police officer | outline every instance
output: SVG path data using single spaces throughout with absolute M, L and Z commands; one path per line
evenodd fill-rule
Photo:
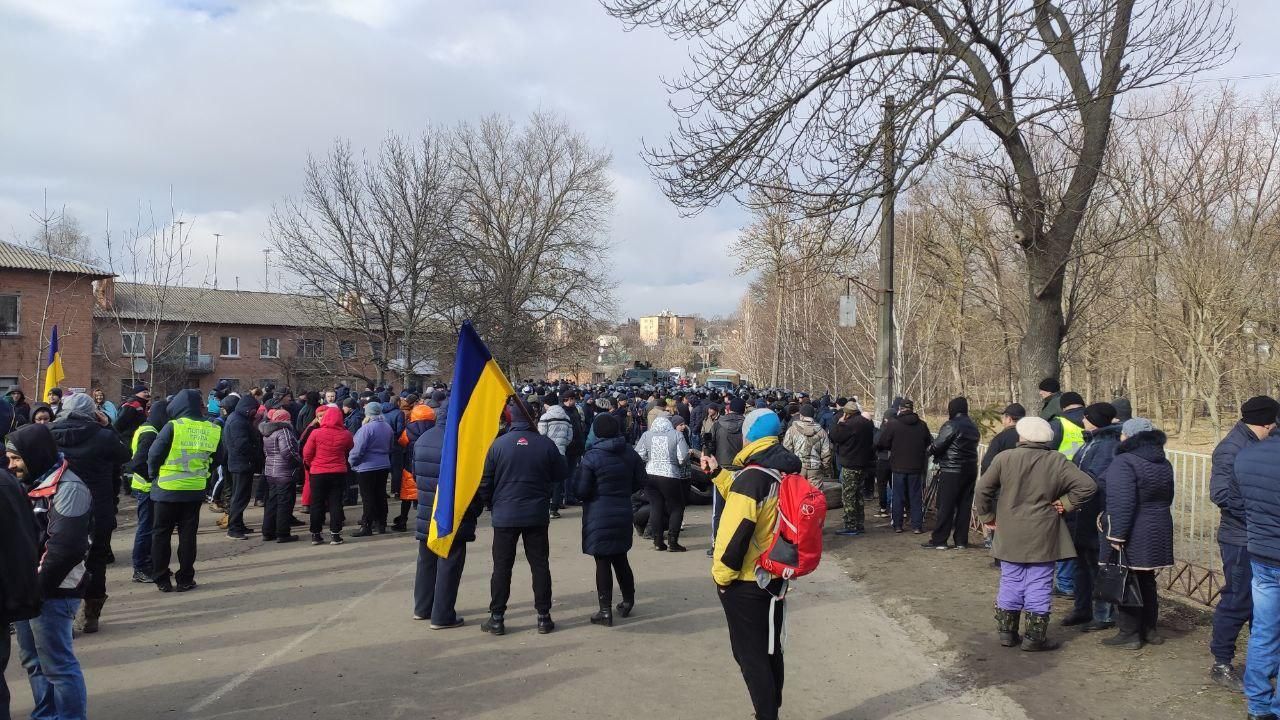
M 176 590 L 184 592 L 195 588 L 194 569 L 199 513 L 214 462 L 219 461 L 221 428 L 207 420 L 204 405 L 198 391 L 188 389 L 180 392 L 169 402 L 167 408 L 170 419 L 156 436 L 148 453 L 148 466 L 150 477 L 155 478 L 150 491 L 153 519 L 152 556 L 153 580 L 161 592 L 169 592 L 175 589 L 170 577 L 171 535 L 176 526 L 179 535 L 178 557 L 179 567 L 176 577 Z

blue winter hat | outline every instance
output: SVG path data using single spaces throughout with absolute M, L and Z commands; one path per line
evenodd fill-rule
M 781 430 L 781 420 L 776 413 L 768 409 L 757 409 L 748 414 L 744 419 L 742 427 L 745 441 L 749 443 L 771 436 L 777 436 Z
M 1139 417 L 1135 417 L 1124 422 L 1122 426 L 1122 434 L 1126 437 L 1133 437 L 1142 432 L 1150 431 L 1155 429 L 1153 423 L 1148 419 Z

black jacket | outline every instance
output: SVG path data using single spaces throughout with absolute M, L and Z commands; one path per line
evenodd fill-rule
M 628 552 L 632 545 L 632 494 L 641 488 L 646 477 L 645 464 L 633 448 L 620 437 L 612 437 L 597 441 L 583 457 L 576 471 L 575 490 L 578 498 L 583 502 L 582 525 L 582 549 L 585 554 L 596 556 L 618 555 Z
M 491 510 L 493 527 L 500 528 L 534 527 L 548 525 L 551 494 L 556 483 L 566 479 L 567 465 L 554 442 L 533 430 L 525 420 L 512 422 L 510 431 L 496 439 L 489 449 L 485 462 L 479 493 L 485 507 Z
M 1016 447 L 1018 442 L 1018 434 L 1015 427 L 1010 426 L 1004 429 L 994 437 L 988 445 L 985 453 L 982 458 L 980 470 L 983 474 L 988 470 L 994 458 L 1002 452 Z
M 930 447 L 930 452 L 934 457 L 941 472 L 962 472 L 967 471 L 976 472 L 978 460 L 978 446 L 980 435 L 978 429 L 967 414 L 959 414 L 944 423 Z
M 742 414 L 730 412 L 718 418 L 715 424 L 713 433 L 714 441 L 713 453 L 721 467 L 727 467 L 733 464 L 733 460 L 742 449 L 743 445 L 743 434 L 742 429 L 744 418 Z
M 6 623 L 33 618 L 40 613 L 41 592 L 38 582 L 39 551 L 37 546 L 38 532 L 32 508 L 24 489 L 15 478 L 4 469 L 0 469 L 0 622 Z
M 116 528 L 114 480 L 117 472 L 130 458 L 129 448 L 122 444 L 113 429 L 102 425 L 92 419 L 79 414 L 62 416 L 49 426 L 60 451 L 68 462 L 71 469 L 89 489 L 93 501 L 92 513 L 95 534 L 101 534 Z
M 1101 481 L 1115 457 L 1120 442 L 1121 426 L 1115 424 L 1085 433 L 1085 444 L 1076 454 L 1073 462 L 1098 483 L 1098 491 L 1088 500 L 1075 508 L 1065 517 L 1076 547 L 1097 549 L 1099 545 L 1098 517 L 1105 504 L 1105 483 Z
M 874 467 L 876 458 L 874 443 L 875 429 L 872 421 L 859 414 L 851 415 L 845 414 L 841 420 L 831 423 L 829 433 L 829 438 L 835 450 L 841 467 L 866 470 Z
M 113 425 L 115 431 L 122 441 L 127 444 L 131 443 L 134 432 L 144 423 L 147 417 L 147 411 L 143 409 L 145 403 L 136 396 L 121 405 L 118 412 L 117 417 Z M 163 402 L 158 402 L 157 405 L 163 405 Z
M 223 428 L 222 437 L 226 459 L 226 469 L 233 473 L 255 473 L 262 471 L 264 463 L 263 441 L 254 418 L 261 403 L 251 395 L 245 395 L 236 404 L 234 409 L 227 417 Z
M 436 409 L 436 417 L 433 425 L 419 435 L 412 443 L 411 467 L 419 494 L 418 506 L 415 523 L 415 538 L 422 542 L 428 538 L 435 493 L 437 492 L 442 459 L 447 412 L 447 403 Z M 464 515 L 455 535 L 455 540 L 465 542 L 475 541 L 477 520 L 484 508 L 478 491 Z
M 927 459 L 932 436 L 926 423 L 913 412 L 901 413 L 891 421 L 884 424 L 876 444 L 877 448 L 888 450 L 890 454 L 889 461 L 892 472 L 906 474 L 922 474 L 926 471 L 928 463 Z
M 137 448 L 124 468 L 126 474 L 125 482 L 131 482 L 131 474 L 137 474 L 150 481 L 154 482 L 155 478 L 150 474 L 148 460 L 149 451 L 159 432 L 168 421 L 167 404 L 161 401 L 152 404 L 144 423 L 137 425 L 147 424 L 156 429 L 155 433 L 149 432 L 139 438 Z M 132 448 L 132 435 L 128 438 L 121 439 Z
M 1209 490 L 1212 501 L 1220 508 L 1221 516 L 1217 537 L 1219 542 L 1244 548 L 1248 543 L 1245 508 L 1235 471 L 1236 456 L 1244 449 L 1257 444 L 1259 440 L 1252 430 L 1242 422 L 1238 422 L 1217 445 L 1212 454 L 1212 465 Z

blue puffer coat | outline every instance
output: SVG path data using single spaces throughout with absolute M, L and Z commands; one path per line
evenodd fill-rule
M 583 502 L 582 525 L 582 547 L 585 554 L 599 556 L 624 554 L 632 548 L 632 494 L 642 487 L 646 478 L 645 463 L 621 436 L 597 440 L 582 458 L 576 472 L 575 487 L 577 495 Z
M 411 467 L 419 494 L 419 499 L 415 525 L 415 536 L 420 542 L 428 538 L 430 521 L 439 479 L 447 415 L 447 406 L 443 405 L 436 411 L 436 419 L 431 427 L 420 435 L 412 446 L 412 460 Z M 458 539 L 469 542 L 475 539 L 476 519 L 482 510 L 478 491 L 458 530 Z
M 1248 543 L 1244 505 L 1234 468 L 1234 464 L 1239 453 L 1246 448 L 1256 445 L 1260 440 L 1244 422 L 1238 422 L 1218 444 L 1212 454 L 1212 467 L 1210 481 L 1210 498 L 1220 508 L 1221 516 L 1217 539 L 1222 543 L 1243 547 Z
M 1235 457 L 1234 472 L 1239 492 L 1242 497 L 1247 527 L 1247 547 L 1251 557 L 1272 566 L 1280 567 L 1280 494 L 1277 490 L 1280 485 L 1280 437 L 1273 436 L 1262 441 L 1252 444 L 1239 452 Z
M 1153 569 L 1172 566 L 1174 560 L 1173 547 L 1173 526 L 1171 508 L 1175 490 L 1173 468 L 1164 455 L 1165 433 L 1158 431 L 1143 432 L 1118 444 L 1115 458 L 1099 485 L 1105 486 L 1106 506 L 1099 520 L 1106 541 L 1100 549 L 1100 561 L 1107 562 L 1114 552 L 1110 546 L 1110 542 L 1124 542 L 1124 564 L 1133 569 Z
M 380 418 L 365 423 L 355 432 L 353 448 L 349 453 L 348 460 L 355 472 L 369 472 L 391 468 L 390 453 L 395 440 L 392 428 L 378 416 L 374 416 Z
M 1068 527 L 1072 530 L 1073 541 L 1077 548 L 1097 549 L 1099 545 L 1099 535 L 1097 528 L 1099 514 L 1105 506 L 1104 487 L 1100 481 L 1110 466 L 1115 457 L 1116 449 L 1120 443 L 1121 425 L 1115 424 L 1085 433 L 1086 443 L 1077 453 L 1073 462 L 1099 484 L 1099 491 L 1091 498 L 1067 516 Z
M 479 492 L 485 507 L 491 509 L 493 528 L 512 528 L 546 526 L 550 520 L 549 513 L 552 488 L 567 476 L 567 464 L 554 442 L 532 430 L 526 421 L 514 421 L 510 431 L 496 439 L 487 454 Z

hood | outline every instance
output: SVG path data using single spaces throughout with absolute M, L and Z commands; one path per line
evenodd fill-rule
M 235 407 L 234 412 L 249 420 L 253 420 L 260 406 L 260 402 L 252 395 L 246 395 L 239 400 Z
M 328 410 L 321 416 L 320 425 L 323 428 L 343 428 L 345 419 L 340 409 L 336 406 L 328 406 Z
M 741 429 L 745 418 L 742 414 L 730 412 L 721 415 L 716 422 L 722 422 L 729 429 L 731 433 L 741 433 Z
M 26 397 L 24 391 L 17 387 L 13 387 L 6 394 L 14 404 L 19 404 L 26 401 Z
M 26 464 L 31 476 L 26 480 L 30 484 L 53 468 L 58 461 L 58 447 L 50 427 L 46 425 L 30 424 L 9 433 L 5 441 L 6 449 L 20 456 Z
M 1086 433 L 1086 437 L 1093 439 L 1113 438 L 1118 439 L 1121 433 L 1122 426 L 1119 424 L 1111 424 Z
M 259 425 L 259 430 L 262 435 L 266 437 L 282 429 L 291 429 L 292 425 L 287 422 L 266 422 Z
M 424 404 L 418 404 L 412 408 L 408 421 L 413 422 L 435 420 L 437 416 L 436 410 Z
M 563 406 L 558 404 L 547 407 L 541 418 L 543 420 L 568 420 L 568 415 Z
M 674 427 L 667 416 L 660 416 L 655 418 L 651 426 L 652 430 L 658 433 L 666 433 L 674 431 Z
M 47 403 L 43 402 L 37 402 L 32 405 L 30 415 L 34 423 L 34 417 L 37 411 L 41 409 L 48 410 L 52 415 L 52 410 L 51 406 Z
M 77 393 L 63 400 L 61 409 L 58 416 L 60 418 L 76 415 L 95 421 L 98 410 L 97 406 L 91 396 L 86 393 Z
M 219 408 L 229 416 L 233 413 L 240 400 L 239 396 L 233 395 L 226 395 L 219 403 Z
M 1139 433 L 1122 441 L 1116 450 L 1116 455 L 1132 454 L 1154 464 L 1168 464 L 1164 447 L 1167 440 L 1165 433 L 1159 430 L 1151 430 Z
M 179 418 L 204 419 L 207 411 L 198 391 L 193 389 L 187 389 L 181 391 L 170 400 L 167 406 L 167 413 L 170 420 Z
M 166 403 L 160 401 L 152 403 L 145 423 L 158 430 L 168 421 L 169 417 Z
M 527 421 L 523 419 L 519 419 L 518 420 L 514 420 L 510 423 L 509 432 L 530 431 L 532 428 L 531 424 Z
M 895 420 L 906 425 L 916 425 L 920 423 L 920 418 L 915 412 L 908 412 L 896 416 Z
M 813 419 L 802 415 L 794 418 L 792 425 L 799 432 L 807 437 L 812 437 L 820 431 L 821 429 Z
M 948 402 L 948 418 L 954 418 L 959 415 L 967 415 L 969 412 L 969 404 L 967 398 L 963 397 L 957 397 Z
M 592 446 L 592 450 L 597 450 L 613 455 L 623 454 L 630 446 L 623 437 L 619 436 L 617 437 L 598 439 Z

